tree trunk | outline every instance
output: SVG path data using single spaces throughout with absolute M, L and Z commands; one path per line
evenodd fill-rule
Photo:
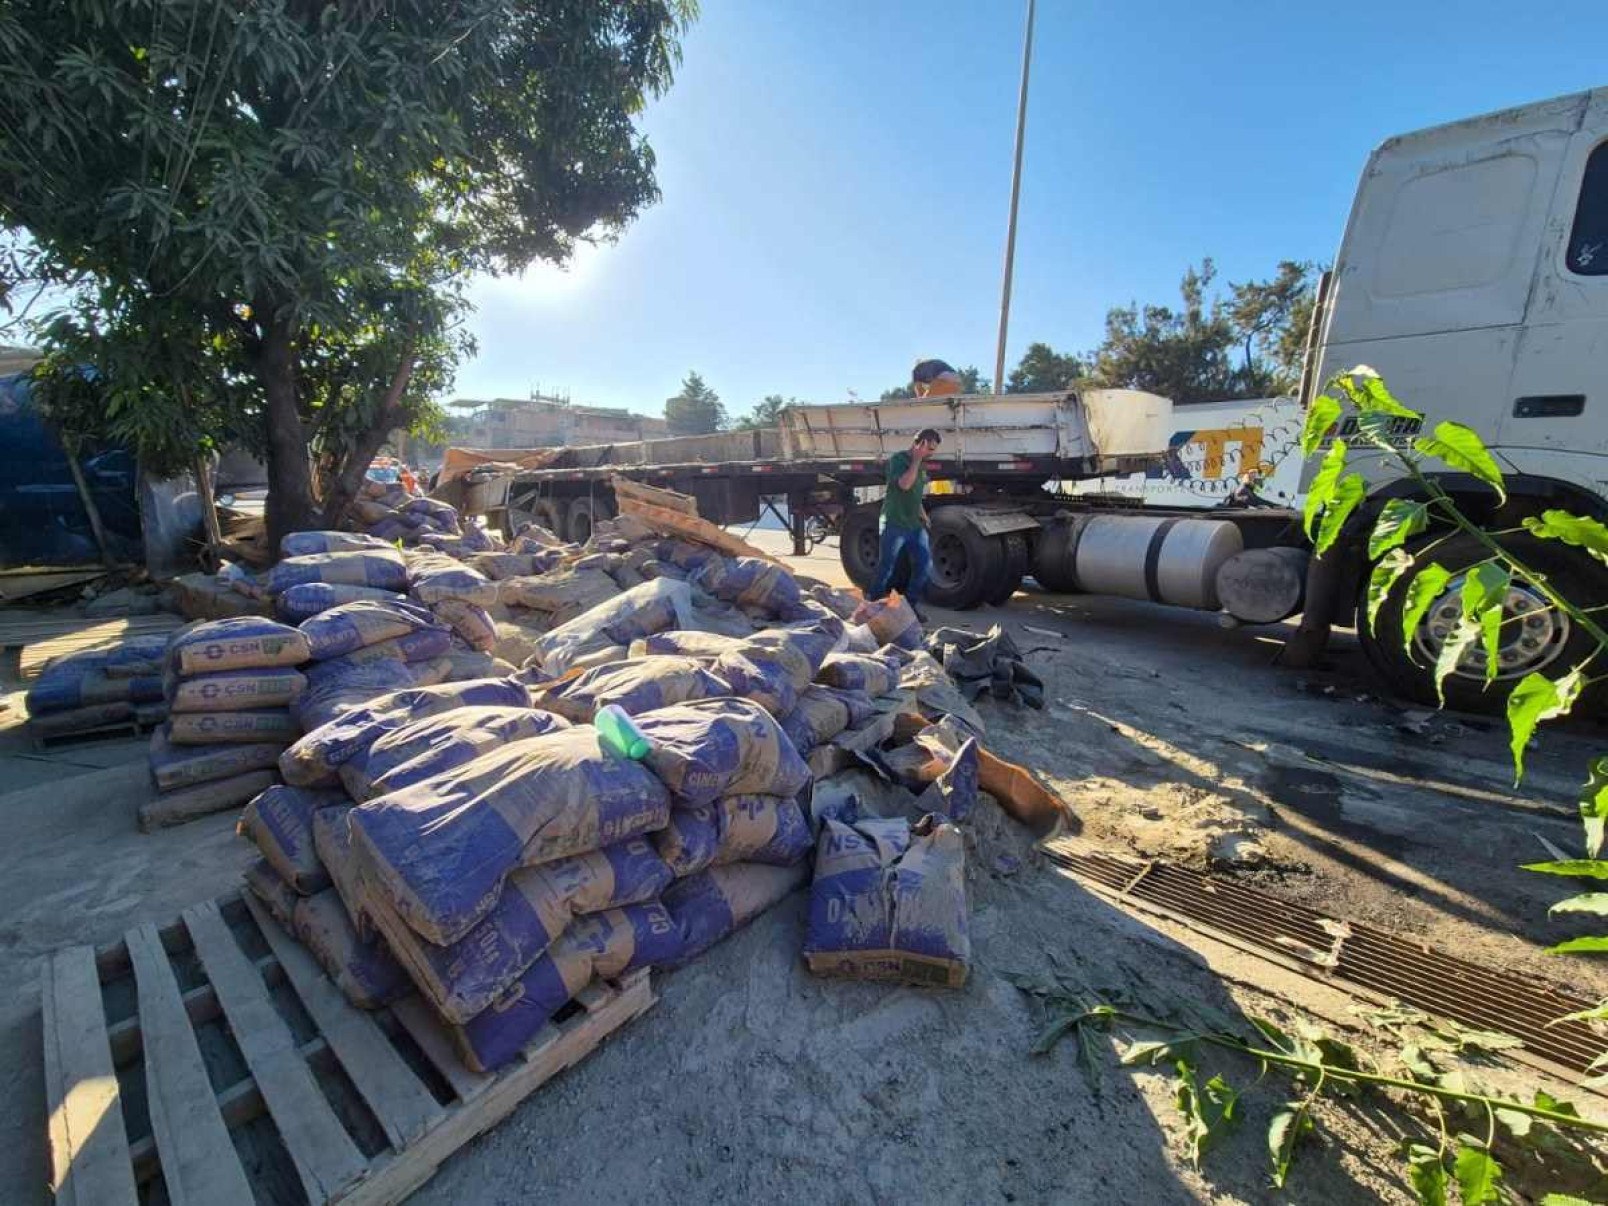
M 410 339 L 404 345 L 402 358 L 374 422 L 349 450 L 326 491 L 324 498 L 323 521 L 327 529 L 338 526 L 360 490 L 368 468 L 392 428 L 401 421 L 402 412 L 401 401 L 415 368 L 414 343 Z
M 307 446 L 298 409 L 290 323 L 276 318 L 269 321 L 263 330 L 257 357 L 257 369 L 266 397 L 268 493 L 265 506 L 269 546 L 276 556 L 284 535 L 311 527 L 317 518 Z

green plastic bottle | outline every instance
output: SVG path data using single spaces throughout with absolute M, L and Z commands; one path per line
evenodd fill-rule
M 599 710 L 594 720 L 601 747 L 614 756 L 639 761 L 645 758 L 651 749 L 651 744 L 635 725 L 629 716 L 617 705 L 610 704 Z

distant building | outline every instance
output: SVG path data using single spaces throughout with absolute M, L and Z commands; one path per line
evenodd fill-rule
M 498 399 L 487 402 L 458 401 L 453 404 L 457 409 L 475 408 L 469 416 L 467 432 L 457 439 L 467 446 L 488 449 L 508 449 L 603 444 L 662 438 L 669 435 L 665 419 L 633 414 L 623 408 L 607 408 L 572 404 L 568 399 L 537 394 L 528 400 Z

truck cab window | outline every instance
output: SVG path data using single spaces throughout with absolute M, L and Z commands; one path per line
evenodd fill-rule
M 1578 204 L 1566 256 L 1567 267 L 1573 273 L 1590 276 L 1608 275 L 1608 143 L 1602 143 L 1593 150 L 1587 160 Z

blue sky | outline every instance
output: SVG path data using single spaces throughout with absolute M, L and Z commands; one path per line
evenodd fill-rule
M 474 287 L 479 355 L 460 370 L 455 394 L 480 398 L 562 390 L 578 401 L 658 414 L 689 368 L 701 371 L 735 417 L 770 392 L 816 402 L 875 396 L 926 355 L 992 370 L 1024 4 L 978 0 L 704 0 L 673 88 L 644 115 L 664 196 L 611 246 L 582 250 L 567 273 L 546 266 Z M 1608 83 L 1602 0 L 1353 3 L 1345 5 L 1039 0 L 1008 364 L 1034 339 L 1075 351 L 1097 344 L 1107 307 L 1133 300 L 1171 302 L 1184 266 L 1210 254 L 1224 281 L 1269 275 L 1281 258 L 1331 260 L 1359 173 L 1371 148 L 1390 134 Z

